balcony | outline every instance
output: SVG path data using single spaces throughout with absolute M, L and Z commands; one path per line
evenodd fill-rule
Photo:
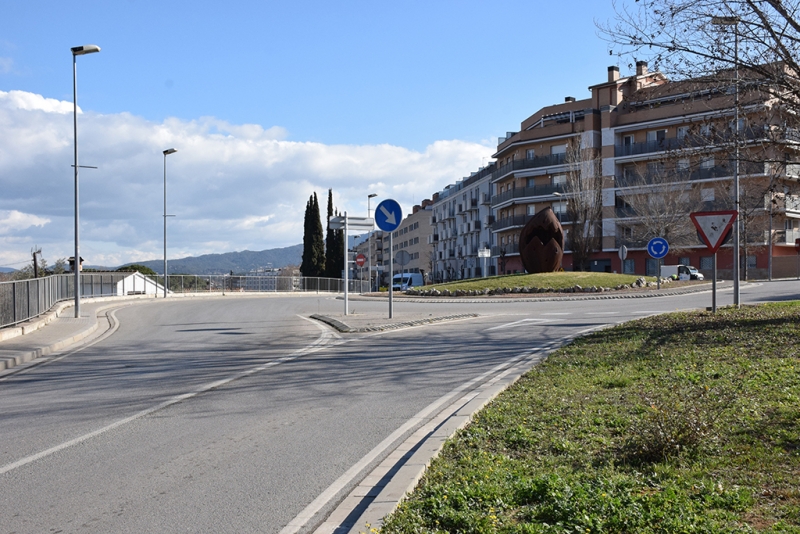
M 504 252 L 505 256 L 514 255 L 519 255 L 519 245 L 515 243 L 515 244 L 500 245 L 492 246 L 491 251 L 491 255 L 494 257 L 499 257 L 501 254 L 501 252 Z
M 615 157 L 633 156 L 658 152 L 704 146 L 710 146 L 731 143 L 735 136 L 733 131 L 726 130 L 713 132 L 706 135 L 688 135 L 680 138 L 676 137 L 623 145 L 619 144 L 615 145 Z M 751 127 L 743 129 L 739 134 L 742 140 L 749 141 L 770 138 L 770 133 L 761 128 Z M 790 132 L 788 131 L 782 136 L 788 140 L 790 139 Z
M 800 230 L 780 230 L 775 232 L 775 240 L 776 244 L 794 245 L 799 238 L 800 240 Z
M 566 163 L 566 154 L 551 154 L 553 155 L 539 156 L 528 159 L 520 159 L 512 161 L 498 168 L 492 175 L 492 182 L 512 172 L 529 169 L 545 167 L 549 166 L 562 165 Z
M 507 217 L 503 219 L 497 220 L 491 225 L 491 231 L 496 232 L 516 227 L 522 227 L 534 216 L 530 215 L 517 215 L 515 216 Z
M 528 187 L 519 188 L 515 188 L 496 195 L 491 198 L 491 203 L 493 207 L 513 199 L 534 197 L 541 196 L 550 196 L 556 193 L 563 194 L 566 192 L 565 184 L 545 184 L 543 185 L 536 185 Z

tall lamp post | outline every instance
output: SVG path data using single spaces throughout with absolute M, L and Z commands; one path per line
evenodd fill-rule
M 101 48 L 95 45 L 84 45 L 71 48 L 73 60 L 73 99 L 74 121 L 74 236 L 74 290 L 75 294 L 74 305 L 74 318 L 80 318 L 80 295 L 81 291 L 80 278 L 79 226 L 79 175 L 78 152 L 77 117 L 77 65 L 76 56 L 99 52 Z
M 370 289 L 371 293 L 373 289 L 372 280 L 371 262 L 372 252 L 371 240 L 374 230 L 371 230 L 368 235 L 368 277 Z M 370 203 L 371 199 L 378 195 L 374 193 L 370 193 L 368 196 L 368 219 L 371 215 Z
M 167 194 L 166 165 L 167 156 L 178 151 L 174 147 L 163 151 L 164 159 L 164 210 L 163 214 L 164 222 L 164 255 L 163 259 L 164 269 L 164 281 L 163 290 L 164 298 L 167 298 L 168 273 L 167 266 Z
M 741 19 L 735 16 L 714 16 L 711 23 L 718 26 L 733 26 L 734 32 L 734 64 L 735 68 L 734 127 L 734 188 L 733 192 L 737 217 L 733 227 L 732 237 L 734 242 L 733 247 L 733 303 L 736 308 L 740 308 L 740 219 L 739 162 L 739 72 L 738 43 L 739 39 L 738 26 Z

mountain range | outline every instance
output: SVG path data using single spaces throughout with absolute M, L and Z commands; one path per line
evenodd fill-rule
M 280 268 L 292 265 L 300 266 L 302 259 L 303 244 L 288 247 L 258 251 L 246 251 L 203 255 L 169 260 L 168 269 L 170 274 L 225 274 L 231 271 L 235 274 L 245 274 L 256 269 L 268 267 Z M 124 265 L 136 264 L 147 266 L 159 274 L 163 274 L 163 260 L 152 260 L 146 261 L 132 262 Z

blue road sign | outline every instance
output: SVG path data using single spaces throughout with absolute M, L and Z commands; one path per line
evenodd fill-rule
M 402 220 L 402 211 L 400 206 L 394 199 L 386 199 L 377 206 L 375 213 L 375 221 L 379 229 L 390 232 L 396 229 L 400 224 Z
M 649 241 L 647 246 L 647 250 L 651 257 L 655 259 L 659 259 L 664 258 L 667 254 L 669 250 L 669 246 L 667 241 L 663 238 L 659 237 L 655 237 Z

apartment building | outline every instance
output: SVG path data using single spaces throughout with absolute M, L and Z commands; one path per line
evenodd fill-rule
M 403 271 L 413 273 L 421 273 L 426 281 L 430 280 L 428 276 L 431 270 L 428 252 L 429 248 L 428 241 L 433 232 L 430 223 L 430 218 L 433 202 L 427 198 L 419 205 L 415 205 L 412 209 L 412 213 L 404 218 L 398 227 L 392 234 L 392 252 L 390 256 L 394 259 L 394 274 Z M 409 263 L 403 266 L 397 263 L 396 258 L 399 251 L 406 251 L 410 257 Z M 385 278 L 388 282 L 388 263 L 391 259 L 387 256 L 384 260 Z M 385 241 L 385 245 L 388 249 L 388 237 Z
M 495 170 L 495 165 L 491 164 L 435 194 L 429 223 L 432 228 L 428 252 L 432 280 L 438 282 L 483 276 L 483 259 L 478 256 L 479 249 L 489 249 L 492 245 L 492 233 L 490 229 L 493 219 L 490 203 L 491 199 L 491 178 Z M 496 275 L 496 262 L 487 259 L 486 264 L 486 275 Z
M 635 74 L 621 78 L 618 67 L 609 67 L 606 81 L 589 87 L 591 97 L 580 100 L 569 97 L 561 104 L 545 107 L 521 122 L 520 130 L 499 138 L 494 169 L 490 171 L 492 222 L 492 255 L 501 273 L 523 272 L 518 241 L 520 229 L 540 210 L 550 206 L 561 222 L 566 235 L 563 268 L 572 269 L 571 232 L 584 232 L 597 240 L 589 262 L 591 270 L 655 275 L 658 263 L 646 254 L 646 241 L 653 237 L 665 237 L 676 249 L 664 262 L 691 264 L 707 271 L 713 258 L 699 241 L 688 216 L 689 212 L 734 209 L 733 176 L 738 161 L 741 229 L 744 236 L 741 264 L 751 276 L 766 276 L 769 265 L 779 269 L 794 253 L 795 239 L 800 238 L 800 197 L 798 193 L 798 140 L 793 118 L 782 115 L 780 106 L 758 88 L 759 83 L 745 75 L 739 85 L 739 123 L 735 122 L 734 86 L 715 79 L 672 82 L 659 72 L 648 72 L 647 62 L 637 62 Z M 568 179 L 580 165 L 581 172 L 599 173 L 602 209 L 598 219 L 575 229 L 569 207 L 579 193 Z M 730 243 L 719 250 L 719 275 L 730 277 L 734 260 Z M 616 252 L 624 244 L 629 252 L 624 263 Z M 740 157 L 734 158 L 735 146 Z

